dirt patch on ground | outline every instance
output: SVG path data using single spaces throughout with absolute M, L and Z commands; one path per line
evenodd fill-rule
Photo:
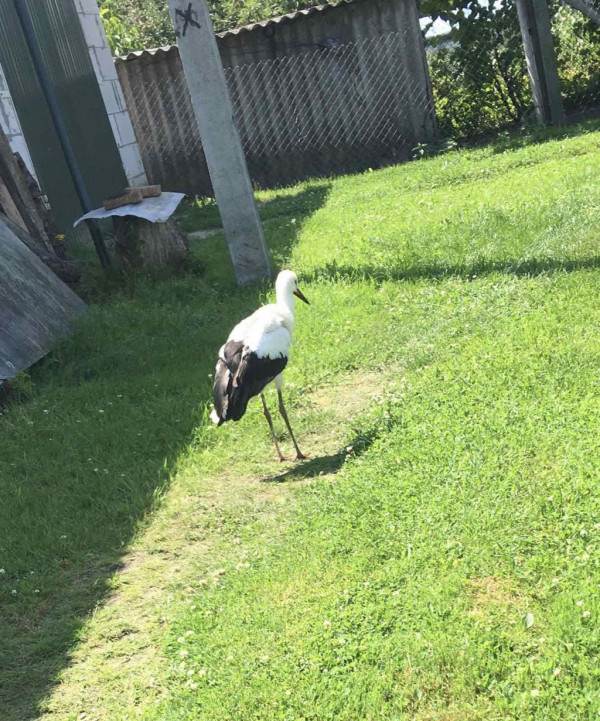
M 470 612 L 471 616 L 481 617 L 489 615 L 490 611 L 501 609 L 509 610 L 511 608 L 517 610 L 521 602 L 521 597 L 509 584 L 509 582 L 496 576 L 491 576 L 483 578 L 472 579 L 468 586 L 468 591 L 472 600 L 472 604 Z

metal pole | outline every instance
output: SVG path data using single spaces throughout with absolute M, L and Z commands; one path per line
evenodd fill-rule
M 85 182 L 78 163 L 66 129 L 64 121 L 49 74 L 42 56 L 33 25 L 24 0 L 13 0 L 15 8 L 31 57 L 41 88 L 47 102 L 50 113 L 61 147 L 84 213 L 90 212 L 93 208 L 86 187 Z M 102 266 L 107 269 L 112 265 L 98 223 L 93 220 L 86 221 Z

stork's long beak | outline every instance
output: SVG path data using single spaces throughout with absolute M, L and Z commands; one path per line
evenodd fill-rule
M 309 301 L 306 298 L 301 291 L 297 289 L 298 290 L 293 291 L 294 296 L 295 295 L 306 304 L 310 305 Z

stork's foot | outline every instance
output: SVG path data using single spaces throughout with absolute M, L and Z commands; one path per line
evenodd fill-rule
M 284 456 L 280 454 L 278 457 L 279 462 L 299 461 L 304 460 L 310 458 L 310 454 L 303 454 L 302 452 L 298 452 L 295 456 Z

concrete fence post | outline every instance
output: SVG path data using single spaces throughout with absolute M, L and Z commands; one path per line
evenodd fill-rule
M 213 186 L 238 284 L 242 285 L 257 279 L 270 277 L 269 260 L 261 222 L 254 199 L 253 191 L 239 134 L 236 126 L 231 102 L 206 0 L 168 0 L 172 20 L 177 38 L 179 51 Z
M 560 124 L 564 122 L 564 112 L 551 29 L 547 0 L 517 0 L 517 10 L 526 59 L 538 122 L 546 124 Z

